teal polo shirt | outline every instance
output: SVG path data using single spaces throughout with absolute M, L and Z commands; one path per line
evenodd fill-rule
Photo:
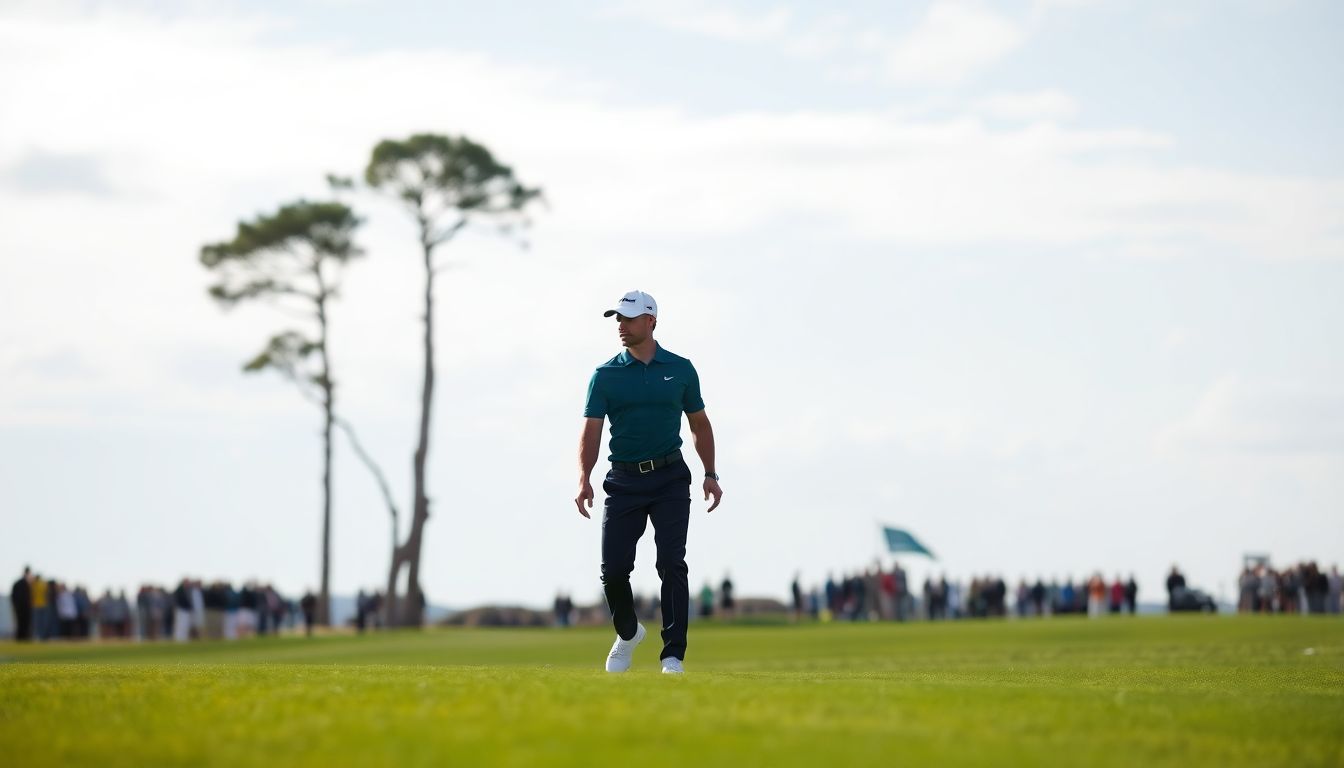
M 590 381 L 584 412 L 586 418 L 608 418 L 611 424 L 610 461 L 635 462 L 665 456 L 681 447 L 680 429 L 682 412 L 690 414 L 704 409 L 697 372 L 689 360 L 669 352 L 658 345 L 652 360 L 646 365 L 625 351 L 597 367 Z

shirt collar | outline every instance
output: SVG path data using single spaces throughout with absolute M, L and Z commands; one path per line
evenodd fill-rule
M 655 343 L 655 354 L 650 363 L 668 363 L 672 362 L 671 355 L 660 346 L 662 345 Z M 628 349 L 623 349 L 618 358 L 623 366 L 627 366 L 640 362 L 631 355 Z

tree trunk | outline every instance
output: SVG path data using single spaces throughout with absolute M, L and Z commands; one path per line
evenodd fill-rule
M 426 481 L 426 464 L 429 446 L 429 434 L 434 383 L 433 310 L 433 292 L 434 272 L 432 260 L 434 247 L 428 222 L 422 218 L 421 227 L 423 256 L 426 273 L 424 327 L 424 372 L 419 429 L 419 439 L 413 462 L 414 478 L 414 498 L 412 520 L 407 540 L 394 554 L 389 581 L 389 599 L 393 600 L 395 581 L 402 563 L 409 565 L 409 575 L 405 597 L 396 613 L 401 626 L 419 626 L 422 622 L 422 602 L 419 581 L 419 567 L 423 527 L 429 515 Z
M 389 627 L 400 626 L 400 613 L 398 612 L 397 581 L 402 561 L 398 542 L 394 541 L 393 546 L 387 586 L 385 593 L 383 608 L 384 624 Z
M 330 626 L 330 580 L 333 442 L 334 408 L 334 384 L 332 380 L 327 345 L 327 318 L 325 310 L 325 289 L 323 288 L 317 303 L 317 312 L 319 324 L 319 347 L 322 364 L 321 385 L 324 397 L 323 402 L 324 412 L 323 521 L 320 594 L 315 619 L 319 626 Z

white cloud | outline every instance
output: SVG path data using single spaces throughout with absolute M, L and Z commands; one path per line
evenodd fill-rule
M 1173 356 L 1190 347 L 1198 339 L 1197 335 L 1192 329 L 1182 326 L 1177 326 L 1168 329 L 1161 341 L 1160 348 L 1164 355 Z
M 961 85 L 1023 46 L 1048 15 L 1097 4 L 1099 0 L 1038 0 L 1015 14 L 1004 13 L 997 4 L 974 0 L 929 0 L 915 23 L 907 28 L 893 28 L 878 20 L 839 12 L 809 15 L 786 5 L 751 11 L 694 0 L 636 0 L 616 4 L 607 11 L 612 16 L 637 20 L 666 29 L 720 41 L 771 47 L 788 56 L 824 61 L 835 76 L 848 80 L 884 80 L 906 85 L 947 87 Z M 1016 118 L 1024 110 L 1072 113 L 1072 105 L 1063 103 L 1057 94 L 1050 94 L 1032 103 L 1018 101 L 992 105 Z
M 1251 381 L 1235 375 L 1228 375 L 1218 380 L 1201 396 L 1188 415 L 1159 433 L 1156 446 L 1163 452 L 1186 452 L 1214 456 L 1242 454 L 1277 456 L 1342 456 L 1344 450 L 1344 387 L 1329 387 L 1298 382 Z
M 633 2 L 615 6 L 608 12 L 612 15 L 638 19 L 666 28 L 691 33 L 713 39 L 735 42 L 761 42 L 783 39 L 791 26 L 793 11 L 779 6 L 760 13 L 745 13 L 721 6 L 680 0 L 673 2 L 663 0 L 659 2 Z
M 1033 4 L 1033 10 L 1037 12 L 1044 12 L 1056 8 L 1063 8 L 1072 9 L 1099 5 L 1106 0 L 1036 0 Z
M 1062 120 L 1073 117 L 1077 111 L 1077 103 L 1067 94 L 1055 88 L 1026 92 L 999 93 L 982 100 L 979 105 L 981 112 L 990 117 L 1015 121 L 1049 121 Z
M 30 74 L 0 79 L 0 98 L 14 118 L 0 122 L 0 168 L 36 150 L 112 160 L 98 164 L 109 186 L 138 192 L 108 200 L 64 200 L 62 206 L 0 187 L 0 197 L 13 225 L 2 234 L 6 253 L 30 251 L 49 260 L 3 264 L 15 278 L 37 278 L 72 258 L 103 264 L 95 254 L 120 247 L 151 254 L 156 247 L 191 255 L 203 237 L 222 236 L 234 219 L 292 196 L 320 193 L 322 172 L 354 171 L 376 139 L 435 126 L 483 137 L 528 179 L 544 183 L 555 206 L 545 215 L 548 234 L 583 239 L 750 232 L 804 212 L 860 238 L 903 244 L 952 245 L 1009 241 L 1125 251 L 1187 243 L 1258 258 L 1337 257 L 1344 253 L 1336 215 L 1344 206 L 1344 183 L 1164 166 L 1156 152 L 1170 149 L 1166 137 L 1141 130 L 1075 130 L 1044 122 L 995 129 L 972 115 L 934 120 L 876 111 L 759 113 L 694 118 L 674 109 L 631 109 L 587 98 L 559 73 L 503 67 L 482 56 L 445 52 L 350 55 L 322 47 L 261 48 L 254 42 L 265 23 L 218 25 L 202 20 L 159 21 L 128 14 L 107 14 L 90 20 L 12 17 L 0 31 L 0 70 Z M 1038 114 L 1067 108 L 1067 96 L 1049 91 L 1025 97 L 1003 96 L 992 105 Z M 106 278 L 106 288 L 197 274 L 189 255 L 159 276 Z M 15 295 L 9 311 L 46 314 L 37 295 Z M 86 224 L 51 239 L 72 218 Z
M 885 55 L 887 75 L 900 83 L 947 84 L 956 83 L 1019 47 L 1026 38 L 1026 32 L 1020 24 L 979 4 L 958 0 L 935 0 L 921 20 L 911 32 L 896 43 Z
M 99 332 L 130 334 L 162 313 L 188 317 L 214 311 L 175 286 L 204 283 L 192 254 L 206 238 L 225 236 L 235 219 L 301 194 L 322 194 L 322 172 L 353 172 L 378 138 L 436 127 L 483 137 L 528 180 L 543 183 L 554 203 L 544 220 L 551 247 L 580 248 L 615 237 L 635 242 L 670 236 L 755 232 L 802 214 L 864 240 L 921 246 L 1010 243 L 1072 246 L 1093 254 L 1212 249 L 1258 258 L 1338 258 L 1342 253 L 1336 213 L 1344 207 L 1344 183 L 1162 166 L 1154 153 L 1171 147 L 1162 135 L 1133 130 L 1077 130 L 1042 121 L 995 129 L 972 115 L 934 120 L 876 111 L 760 113 L 695 118 L 674 109 L 631 109 L 585 97 L 559 73 L 504 67 L 482 56 L 447 52 L 350 55 L 318 46 L 271 49 L 255 45 L 266 22 L 159 21 L 131 14 L 106 14 L 92 19 L 13 17 L 0 30 L 0 70 L 31 74 L 0 79 L 0 98 L 15 118 L 0 122 L 0 168 L 35 150 L 94 158 L 109 187 L 137 192 L 108 199 L 64 198 L 60 205 L 0 187 L 0 200 L 12 224 L 0 233 L 0 250 L 32 257 L 2 259 L 4 313 L 69 340 L 115 296 L 155 290 L 155 301 L 116 311 Z M 72 268 L 99 274 L 75 312 L 53 310 L 42 291 L 14 289 L 25 284 L 55 291 Z M 991 100 L 990 107 L 1039 115 L 1067 108 L 1068 97 L 1048 91 Z M 157 265 L 144 274 L 119 268 L 108 251 Z M 395 242 L 399 232 L 371 230 L 376 245 Z M 489 354 L 497 340 L 486 334 L 473 353 Z M 219 334 L 213 313 L 201 321 Z
M 756 45 L 770 45 L 786 55 L 810 59 L 830 58 L 838 72 L 874 75 L 905 84 L 942 85 L 957 83 L 1018 47 L 1026 39 L 1026 24 L 995 12 L 987 6 L 970 0 L 934 0 L 911 29 L 897 32 L 838 12 L 807 19 L 786 6 L 751 12 L 683 0 L 649 0 L 615 6 L 610 14 L 632 18 L 664 28 L 717 40 Z

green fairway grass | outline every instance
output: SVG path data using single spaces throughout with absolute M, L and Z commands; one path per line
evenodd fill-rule
M 1314 617 L 1128 617 L 1035 621 L 734 627 L 696 624 L 683 678 L 659 675 L 656 627 L 636 654 L 635 668 L 623 676 L 601 671 L 611 631 L 458 629 L 190 644 L 0 645 L 0 765 L 623 765 L 640 766 L 913 764 L 918 765 L 1344 765 L 1344 620 Z

